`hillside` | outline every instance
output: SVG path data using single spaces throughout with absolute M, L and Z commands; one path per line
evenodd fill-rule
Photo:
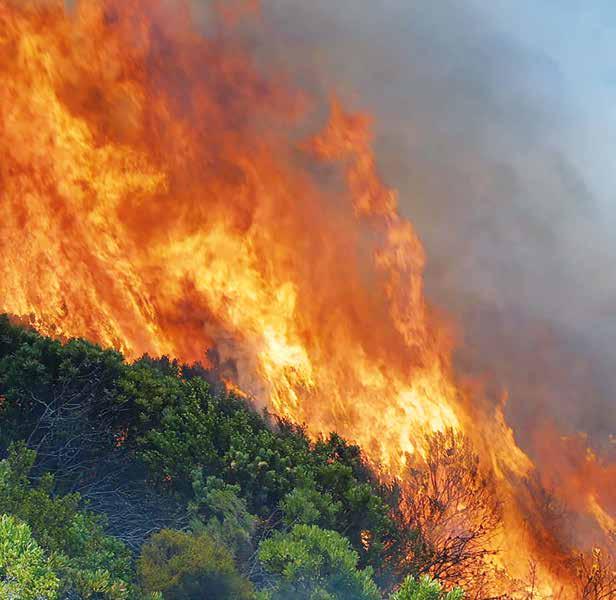
M 408 529 L 396 509 L 399 489 L 379 483 L 365 462 L 360 449 L 333 433 L 328 438 L 311 441 L 301 428 L 256 411 L 246 400 L 227 393 L 203 367 L 145 357 L 129 365 L 120 354 L 77 339 L 62 343 L 12 324 L 6 316 L 0 319 L 1 466 L 0 477 L 0 568 L 2 592 L 14 598 L 254 598 L 383 598 L 407 577 L 427 571 L 431 551 L 418 532 Z M 394 598 L 414 598 L 416 584 L 410 579 Z M 408 560 L 411 546 L 416 558 Z M 433 597 L 441 597 L 436 585 Z

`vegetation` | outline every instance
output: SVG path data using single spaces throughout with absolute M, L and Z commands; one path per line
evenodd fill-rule
M 409 472 L 403 492 L 401 505 L 404 510 L 397 512 L 401 531 L 410 532 L 402 542 L 402 553 L 408 562 L 408 570 L 421 574 L 429 574 L 445 581 L 463 583 L 473 583 L 477 588 L 485 573 L 485 559 L 494 554 L 492 538 L 500 522 L 500 510 L 492 479 L 480 469 L 478 457 L 474 453 L 467 439 L 455 432 L 436 432 L 428 440 L 426 457 L 420 460 L 418 467 Z
M 0 520 L 0 598 L 4 599 L 17 598 L 24 600 L 35 600 L 42 597 L 54 598 L 58 595 L 59 581 L 42 549 L 33 538 L 29 526 L 8 515 L 1 515 Z
M 34 451 L 26 449 L 23 445 L 11 446 L 8 458 L 0 463 L 0 512 L 14 520 L 4 522 L 0 535 L 0 544 L 11 546 L 11 539 L 18 541 L 16 547 L 21 554 L 20 561 L 33 567 L 32 574 L 24 570 L 5 576 L 8 582 L 13 578 L 28 588 L 28 581 L 33 578 L 41 585 L 48 586 L 47 596 L 54 597 L 51 589 L 59 588 L 65 594 L 76 593 L 83 597 L 90 597 L 97 593 L 114 600 L 128 597 L 132 566 L 130 553 L 121 541 L 104 533 L 104 517 L 80 509 L 80 498 L 78 494 L 53 496 L 54 483 L 53 476 L 46 474 L 33 486 L 28 479 L 35 457 Z M 7 555 L 4 568 L 11 569 Z
M 231 552 L 227 548 L 205 533 L 196 535 L 172 530 L 163 530 L 153 535 L 144 546 L 138 564 L 140 578 L 145 592 L 160 592 L 165 599 L 174 600 L 200 600 L 206 593 L 208 600 L 223 600 L 227 599 L 248 600 L 254 597 L 253 588 L 249 581 L 239 574 Z
M 448 592 L 443 591 L 442 587 L 438 582 L 423 575 L 422 579 L 416 579 L 409 577 L 403 582 L 398 591 L 391 596 L 389 600 L 463 600 L 464 594 L 460 588 L 456 588 Z
M 379 600 L 380 596 L 378 589 L 371 577 L 372 571 L 369 567 L 360 571 L 357 566 L 359 557 L 352 549 L 348 540 L 336 532 L 324 530 L 314 525 L 297 525 L 287 532 L 278 532 L 260 544 L 259 557 L 267 574 L 273 577 L 270 588 L 263 597 L 273 600 L 283 600 L 287 598 L 306 600 L 349 598 L 360 600 Z
M 255 411 L 247 401 L 230 394 L 201 365 L 182 365 L 171 360 L 145 357 L 129 365 L 120 354 L 77 339 L 62 343 L 13 324 L 5 316 L 0 319 L 0 598 L 53 599 L 163 600 L 201 598 L 263 600 L 303 599 L 318 600 L 382 599 L 399 600 L 459 600 L 463 594 L 455 585 L 462 583 L 476 599 L 473 583 L 481 580 L 491 538 L 500 521 L 500 507 L 492 502 L 491 486 L 467 440 L 451 432 L 431 436 L 425 458 L 410 470 L 404 489 L 379 483 L 358 448 L 335 434 L 312 441 L 301 427 Z M 614 587 L 597 555 L 591 563 L 580 561 L 578 569 L 585 571 L 583 597 L 608 598 Z

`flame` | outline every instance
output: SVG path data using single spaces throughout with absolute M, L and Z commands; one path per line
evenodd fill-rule
M 494 411 L 474 405 L 451 371 L 453 335 L 426 303 L 423 290 L 424 250 L 411 224 L 398 214 L 396 193 L 381 182 L 372 150 L 369 116 L 349 114 L 335 97 L 330 100 L 329 121 L 307 140 L 305 132 L 318 118 L 318 100 L 292 87 L 281 74 L 264 74 L 232 32 L 237 23 L 258 8 L 258 3 L 228 3 L 211 17 L 220 21 L 216 35 L 206 36 L 194 25 L 188 5 L 154 0 L 81 0 L 71 12 L 58 0 L 0 0 L 0 237 L 0 310 L 26 318 L 42 332 L 61 337 L 81 336 L 120 349 L 131 358 L 147 353 L 207 362 L 205 350 L 215 346 L 223 361 L 234 360 L 238 375 L 225 384 L 263 402 L 280 415 L 305 424 L 314 436 L 334 430 L 360 444 L 383 477 L 402 478 L 410 462 L 425 451 L 425 434 L 442 430 L 464 431 L 473 438 L 496 477 L 505 505 L 500 563 L 518 577 L 531 559 L 537 562 L 550 590 L 563 585 L 527 524 L 518 494 L 521 482 L 533 477 L 534 463 L 517 445 L 500 406 Z M 604 528 L 613 520 L 594 495 L 584 508 Z
M 593 494 L 589 494 L 588 499 L 589 508 L 599 524 L 606 534 L 612 536 L 616 536 L 616 519 L 609 515 L 599 503 L 595 495 Z

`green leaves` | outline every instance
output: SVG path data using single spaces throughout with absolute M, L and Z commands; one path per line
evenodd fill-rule
M 60 496 L 53 496 L 53 478 L 49 475 L 42 478 L 38 485 L 32 486 L 27 477 L 36 455 L 21 444 L 11 448 L 8 459 L 0 462 L 0 513 L 9 513 L 24 524 L 40 552 L 46 552 L 49 557 L 48 565 L 58 583 L 58 589 L 63 592 L 74 590 L 84 598 L 89 598 L 96 594 L 109 600 L 123 600 L 129 596 L 132 568 L 129 552 L 119 540 L 104 534 L 102 518 L 79 509 L 80 497 L 75 494 Z M 30 553 L 32 560 L 39 560 L 37 552 Z
M 139 574 L 145 593 L 161 593 L 165 600 L 201 600 L 205 597 L 209 600 L 251 600 L 255 597 L 252 585 L 238 573 L 232 556 L 228 550 L 207 534 L 196 535 L 173 530 L 163 530 L 156 534 L 144 545 L 138 565 Z
M 399 590 L 390 596 L 390 600 L 463 600 L 464 594 L 461 589 L 457 588 L 445 593 L 438 581 L 432 580 L 430 577 L 424 576 L 418 579 L 407 577 L 400 587 Z
M 270 578 L 271 587 L 266 594 L 272 600 L 283 600 L 290 598 L 301 600 L 344 600 L 350 598 L 357 600 L 380 600 L 380 594 L 371 577 L 372 573 L 370 567 L 360 571 L 357 567 L 359 558 L 346 539 L 336 532 L 321 529 L 317 526 L 297 525 L 289 533 L 277 533 L 261 543 L 259 550 L 259 558 Z
M 29 527 L 12 516 L 0 515 L 0 600 L 11 600 L 17 598 L 21 600 L 53 600 L 58 597 L 60 582 L 52 568 L 49 559 L 33 538 Z
M 280 506 L 283 513 L 284 524 L 289 527 L 299 524 L 311 525 L 315 524 L 327 528 L 334 528 L 338 516 L 342 509 L 342 504 L 338 501 L 334 501 L 332 497 L 329 493 L 322 493 L 316 490 L 314 486 L 305 485 L 297 488 L 290 492 L 283 500 Z
M 257 520 L 253 515 L 248 512 L 245 500 L 239 496 L 241 487 L 226 484 L 221 480 L 215 477 L 208 477 L 204 482 L 202 472 L 196 471 L 193 483 L 195 494 L 195 500 L 188 505 L 193 518 L 193 529 L 197 532 L 206 533 L 219 543 L 225 546 L 239 559 L 245 559 L 252 550 L 252 537 L 255 532 Z
M 138 456 L 144 461 L 153 480 L 162 489 L 177 492 L 189 502 L 200 502 L 192 482 L 196 466 L 202 482 L 213 475 L 228 485 L 239 486 L 237 495 L 244 498 L 248 512 L 265 521 L 282 508 L 285 524 L 309 523 L 349 534 L 362 563 L 378 565 L 383 538 L 391 524 L 381 488 L 365 464 L 359 449 L 333 434 L 327 439 L 312 443 L 301 428 L 285 422 L 270 422 L 253 411 L 244 401 L 231 397 L 215 396 L 205 382 L 198 378 L 186 379 L 160 370 L 150 361 L 141 361 L 128 370 L 121 384 L 124 400 L 137 414 L 134 439 Z M 361 532 L 369 532 L 370 546 L 362 544 Z

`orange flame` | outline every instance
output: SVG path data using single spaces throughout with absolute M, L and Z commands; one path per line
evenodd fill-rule
M 384 477 L 403 477 L 408 461 L 423 448 L 426 433 L 451 429 L 470 434 L 500 482 L 499 489 L 506 502 L 502 562 L 517 578 L 530 560 L 543 561 L 542 552 L 527 530 L 515 483 L 532 476 L 533 464 L 519 447 L 499 408 L 495 413 L 473 406 L 454 378 L 451 367 L 452 336 L 426 304 L 423 291 L 424 250 L 411 224 L 398 215 L 396 193 L 382 184 L 373 157 L 368 117 L 348 114 L 334 98 L 328 125 L 307 143 L 298 133 L 314 117 L 308 108 L 318 102 L 288 85 L 281 75 L 264 76 L 228 29 L 244 13 L 225 8 L 220 31 L 210 39 L 196 29 L 187 7 L 155 0 L 83 0 L 69 13 L 61 1 L 0 0 L 0 234 L 3 245 L 0 261 L 0 310 L 28 318 L 42 332 L 58 336 L 83 336 L 136 357 L 143 353 L 205 361 L 205 349 L 215 346 L 223 358 L 237 362 L 239 378 L 226 384 L 268 404 L 278 414 L 306 424 L 313 436 L 335 431 L 360 444 Z M 604 528 L 614 522 L 595 494 L 584 509 Z M 560 585 L 549 562 L 544 561 L 545 580 Z

